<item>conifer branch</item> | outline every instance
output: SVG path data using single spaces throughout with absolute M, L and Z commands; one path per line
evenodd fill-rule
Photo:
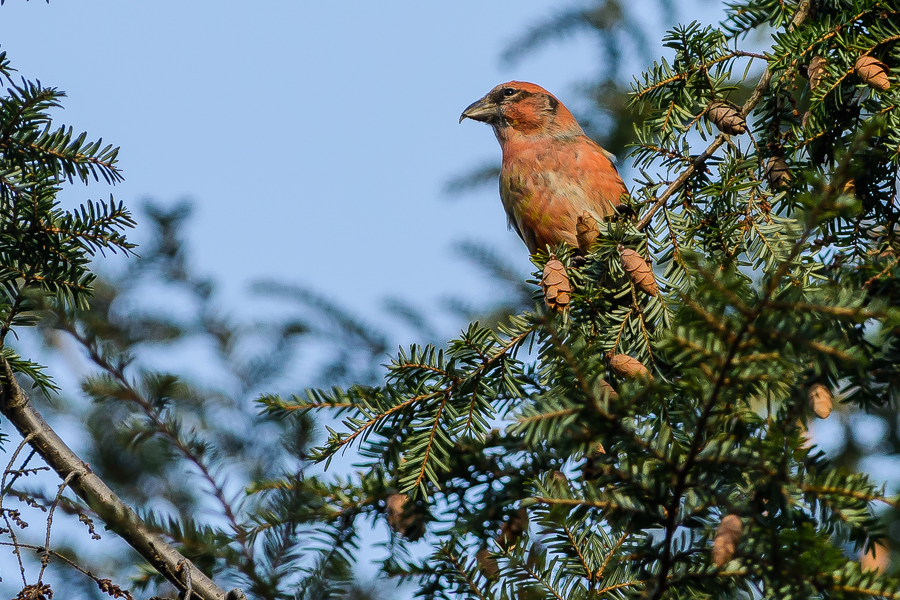
M 563 525 L 563 531 L 568 544 L 575 553 L 581 567 L 585 573 L 585 577 L 589 580 L 593 578 L 593 573 L 585 558 L 585 554 L 582 550 L 576 537 L 568 523 Z
M 537 582 L 547 591 L 551 593 L 556 600 L 567 600 L 560 591 L 555 588 L 552 582 L 548 581 L 533 567 L 527 563 L 524 563 L 521 568 L 530 578 Z
M 608 551 L 604 557 L 593 578 L 596 581 L 600 581 L 602 578 L 612 558 L 626 540 L 632 533 L 627 527 L 626 529 L 619 537 L 614 544 Z
M 573 498 L 554 498 L 542 496 L 533 496 L 530 502 L 552 506 L 589 507 L 604 510 L 609 510 L 613 509 L 631 512 L 643 512 L 642 508 L 624 506 L 611 502 L 596 500 L 592 500 Z
M 458 575 L 463 578 L 470 592 L 474 594 L 480 600 L 487 600 L 480 588 L 476 583 L 470 573 L 460 561 L 458 555 L 447 549 L 444 554 L 444 559 L 451 564 Z
M 719 133 L 713 142 L 685 168 L 682 172 L 666 189 L 659 197 L 649 200 L 654 203 L 637 224 L 636 228 L 642 232 L 650 223 L 656 212 L 665 205 L 669 198 L 683 186 L 695 172 L 702 168 L 706 162 L 727 140 L 729 136 L 724 133 Z M 763 73 L 750 97 L 741 108 L 740 112 L 745 118 L 758 105 L 770 85 L 772 74 L 768 66 Z M 791 31 L 805 21 L 811 8 L 811 0 L 803 0 L 799 5 L 792 19 L 789 29 Z
M 65 443 L 42 417 L 28 397 L 18 384 L 7 360 L 1 359 L 3 372 L 0 387 L 0 411 L 16 428 L 23 437 L 30 437 L 30 444 L 53 470 L 63 479 L 70 481 L 69 485 L 104 521 L 108 527 L 128 543 L 151 565 L 173 585 L 182 590 L 187 589 L 178 568 L 189 571 L 194 593 L 204 600 L 226 600 L 226 592 L 145 524 Z

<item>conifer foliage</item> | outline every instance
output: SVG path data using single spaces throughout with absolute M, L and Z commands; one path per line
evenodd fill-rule
M 47 392 L 54 387 L 37 365 L 20 357 L 3 341 L 18 328 L 36 324 L 35 309 L 47 295 L 55 296 L 65 305 L 85 307 L 95 277 L 87 267 L 91 257 L 99 251 L 129 252 L 133 246 L 125 240 L 122 230 L 133 226 L 133 221 L 122 203 L 89 201 L 76 210 L 69 212 L 59 209 L 57 194 L 64 182 L 99 180 L 114 184 L 122 179 L 116 166 L 118 149 L 99 141 L 87 141 L 85 132 L 76 136 L 71 127 L 52 127 L 48 111 L 58 106 L 65 93 L 27 80 L 17 83 L 5 52 L 0 51 L 0 84 L 7 86 L 7 94 L 0 98 L 0 255 L 0 341 L 3 355 L 15 371 L 29 375 L 37 386 Z
M 667 54 L 636 79 L 631 99 L 642 119 L 632 157 L 640 176 L 618 215 L 606 222 L 579 221 L 579 248 L 546 248 L 534 255 L 533 309 L 511 316 L 495 328 L 473 323 L 444 348 L 414 345 L 393 356 L 380 383 L 310 390 L 292 398 L 263 394 L 258 404 L 266 419 L 248 426 L 236 400 L 216 398 L 161 372 L 131 373 L 137 339 L 165 340 L 185 333 L 157 320 L 108 329 L 109 317 L 83 311 L 95 281 L 87 261 L 98 251 L 131 251 L 121 231 L 133 223 L 121 203 L 88 203 L 75 212 L 61 211 L 55 195 L 66 181 L 119 180 L 115 149 L 52 126 L 47 113 L 62 93 L 27 81 L 16 83 L 2 53 L 0 75 L 10 88 L 0 100 L 0 340 L 3 350 L 2 412 L 25 436 L 2 475 L 0 502 L 21 491 L 15 482 L 35 474 L 28 461 L 38 452 L 63 479 L 55 498 L 22 491 L 18 497 L 49 512 L 45 545 L 25 544 L 14 536 L 25 527 L 16 511 L 0 503 L 4 545 L 40 553 L 39 577 L 24 582 L 21 598 L 51 597 L 43 572 L 52 558 L 70 561 L 111 597 L 132 595 L 50 548 L 51 523 L 57 507 L 79 516 L 93 536 L 97 519 L 131 543 L 151 566 L 138 583 L 168 581 L 188 596 L 223 599 L 226 581 L 259 598 L 327 598 L 348 596 L 362 529 L 374 520 L 393 532 L 383 573 L 413 583 L 420 598 L 541 599 L 620 598 L 900 598 L 900 581 L 883 558 L 892 545 L 886 521 L 900 509 L 869 477 L 832 463 L 809 443 L 808 425 L 845 405 L 872 411 L 896 411 L 900 386 L 900 211 L 897 200 L 900 133 L 900 8 L 885 0 L 743 0 L 732 4 L 721 26 L 683 25 L 666 34 Z M 23 375 L 48 392 L 54 384 L 35 364 L 11 351 L 7 334 L 36 323 L 38 308 L 50 306 L 55 327 L 75 338 L 100 371 L 83 388 L 107 414 L 102 420 L 134 454 L 159 455 L 158 474 L 188 467 L 214 501 L 220 523 L 202 524 L 194 479 L 171 481 L 165 487 L 181 493 L 179 513 L 166 520 L 144 505 L 138 518 L 80 459 L 59 459 L 59 444 L 35 416 L 13 376 Z M 170 281 L 186 285 L 201 305 L 200 332 L 217 346 L 246 395 L 285 368 L 288 342 L 303 328 L 283 328 L 277 346 L 260 361 L 239 361 L 234 326 L 213 314 L 207 285 L 184 274 L 177 250 L 163 243 L 155 255 Z M 351 473 L 309 475 L 308 460 L 325 462 L 347 450 L 359 452 L 361 466 Z M 340 416 L 319 448 L 309 451 L 310 415 Z M 133 501 L 153 504 L 152 486 L 125 478 L 116 484 Z M 241 415 L 246 440 L 209 422 L 222 415 Z M 760 31 L 774 34 L 765 53 L 746 49 Z M 352 337 L 372 355 L 380 351 L 379 337 Z M 261 453 L 259 445 L 272 430 L 285 441 Z M 875 570 L 859 558 L 872 549 L 883 557 Z M 124 452 L 104 454 L 106 461 L 126 461 Z M 235 497 L 227 476 L 244 488 Z M 586 11 L 596 21 L 609 10 Z
M 877 515 L 899 506 L 866 476 L 837 467 L 807 443 L 807 422 L 827 415 L 821 397 L 864 408 L 896 407 L 900 388 L 900 315 L 897 177 L 900 160 L 900 10 L 891 2 L 828 0 L 789 2 L 751 0 L 734 3 L 721 27 L 693 23 L 673 29 L 664 40 L 669 53 L 634 82 L 633 102 L 646 116 L 633 156 L 642 176 L 621 216 L 601 224 L 584 260 L 562 246 L 535 255 L 535 307 L 494 330 L 472 324 L 445 349 L 413 346 L 392 360 L 383 386 L 311 391 L 292 400 L 264 396 L 262 405 L 276 416 L 331 407 L 345 417 L 316 454 L 320 461 L 358 447 L 366 469 L 333 488 L 320 515 L 341 515 L 334 528 L 349 528 L 363 515 L 386 515 L 393 494 L 407 494 L 405 528 L 394 527 L 396 543 L 385 572 L 417 581 L 424 598 L 760 597 L 900 598 L 897 577 L 862 568 L 858 557 L 886 535 Z M 408 553 L 403 537 L 417 518 L 435 547 L 425 560 Z M 771 47 L 762 53 L 743 50 L 749 33 L 774 31 Z M 567 303 L 557 302 L 564 273 Z

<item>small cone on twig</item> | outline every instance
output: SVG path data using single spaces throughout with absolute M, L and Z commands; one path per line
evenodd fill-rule
M 475 556 L 478 566 L 482 573 L 488 580 L 492 580 L 496 579 L 499 572 L 499 567 L 496 560 L 492 557 L 488 548 L 484 547 L 477 552 Z
M 813 411 L 819 418 L 824 419 L 828 417 L 831 413 L 833 408 L 833 396 L 829 389 L 823 385 L 817 383 L 810 387 L 808 393 L 808 398 L 809 404 Z
M 888 547 L 879 542 L 873 545 L 869 552 L 865 553 L 860 560 L 862 571 L 875 571 L 882 575 L 885 572 L 890 564 L 890 551 Z
M 854 179 L 850 179 L 836 186 L 833 182 L 829 187 L 828 190 L 830 192 L 836 192 L 841 195 L 856 197 L 856 188 Z
M 553 470 L 551 473 L 554 482 L 558 483 L 567 487 L 568 483 L 568 479 L 565 474 L 558 470 Z
M 411 523 L 412 519 L 410 514 L 405 514 L 405 509 L 409 499 L 406 494 L 394 493 L 389 496 L 386 502 L 387 521 L 393 530 L 398 533 L 402 533 Z
M 590 248 L 599 235 L 599 229 L 596 220 L 585 210 L 582 215 L 577 217 L 576 224 L 576 239 L 579 249 L 583 255 L 589 254 Z
M 501 528 L 500 533 L 496 539 L 497 543 L 502 547 L 509 548 L 517 543 L 517 542 L 528 528 L 529 522 L 527 511 L 525 508 L 521 508 L 510 515 L 509 520 L 504 523 Z
M 567 307 L 570 301 L 570 297 L 572 288 L 564 266 L 559 260 L 554 258 L 546 263 L 541 281 L 541 286 L 544 292 L 544 297 L 545 303 L 548 308 L 557 312 L 563 312 Z
M 588 452 L 585 457 L 585 462 L 579 467 L 584 480 L 593 480 L 598 478 L 605 473 L 605 466 L 600 459 L 602 455 L 606 454 L 605 449 L 600 442 L 593 442 Z
M 394 493 L 389 496 L 386 502 L 387 521 L 392 530 L 396 533 L 411 541 L 416 541 L 424 535 L 424 524 L 420 518 L 410 510 L 411 508 L 409 498 L 406 494 Z
M 739 517 L 735 515 L 727 515 L 722 520 L 716 533 L 713 545 L 712 556 L 713 563 L 719 568 L 730 561 L 734 554 L 738 542 L 742 533 L 742 525 Z
M 891 84 L 888 78 L 888 68 L 885 64 L 870 56 L 865 55 L 859 57 L 855 63 L 854 68 L 855 72 L 866 85 L 880 91 L 885 91 L 889 89 Z
M 651 296 L 656 296 L 659 290 L 652 269 L 642 257 L 634 250 L 619 245 L 619 249 L 623 266 L 627 276 L 636 288 Z
M 851 179 L 845 182 L 841 188 L 841 192 L 846 195 L 856 197 L 856 190 L 855 181 Z
M 596 480 L 604 474 L 604 466 L 599 459 L 599 454 L 593 453 L 585 457 L 585 462 L 580 467 L 582 478 L 586 481 Z
M 769 183 L 770 187 L 775 188 L 781 187 L 787 185 L 791 180 L 790 168 L 782 156 L 772 156 L 767 161 L 765 169 L 765 176 Z
M 636 359 L 630 356 L 623 354 L 618 354 L 610 357 L 610 368 L 619 376 L 627 379 L 644 378 L 650 378 L 650 374 L 646 366 Z
M 747 132 L 747 128 L 745 119 L 741 114 L 740 110 L 737 106 L 725 101 L 713 101 L 708 105 L 706 115 L 709 120 L 721 131 L 729 135 L 739 135 Z
M 818 56 L 813 58 L 807 68 L 807 74 L 809 78 L 810 86 L 810 90 L 815 90 L 821 82 L 824 75 L 827 64 L 827 59 Z
M 599 392 L 601 397 L 609 398 L 607 399 L 611 400 L 618 400 L 619 396 L 617 392 L 610 383 L 605 380 L 600 379 L 600 388 Z

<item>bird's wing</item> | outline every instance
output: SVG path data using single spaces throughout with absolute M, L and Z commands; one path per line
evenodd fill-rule
M 534 234 L 525 218 L 522 208 L 532 194 L 529 193 L 529 178 L 522 170 L 514 169 L 505 169 L 501 171 L 500 184 L 500 197 L 507 216 L 508 227 L 514 230 L 528 247 L 530 252 L 534 253 L 538 247 Z
M 615 213 L 615 207 L 621 203 L 620 197 L 628 192 L 611 159 L 612 155 L 603 149 L 589 138 L 581 135 L 577 143 L 576 151 L 575 167 L 583 187 L 586 192 L 584 200 L 586 204 L 583 208 L 598 218 L 606 218 Z
M 511 187 L 509 181 L 504 181 L 502 174 L 499 181 L 500 185 L 500 193 L 501 201 L 507 215 L 508 228 L 514 230 L 521 238 L 522 234 L 516 219 L 512 208 L 516 203 L 521 192 L 517 186 Z

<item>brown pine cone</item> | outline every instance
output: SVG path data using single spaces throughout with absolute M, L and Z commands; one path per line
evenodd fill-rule
M 479 568 L 485 577 L 489 580 L 493 580 L 497 578 L 499 571 L 499 567 L 496 560 L 491 555 L 490 551 L 486 547 L 482 547 L 475 555 L 476 561 Z
M 386 513 L 388 524 L 394 532 L 411 541 L 415 541 L 421 538 L 425 532 L 425 524 L 422 516 L 415 513 L 412 506 L 409 498 L 406 494 L 394 493 L 387 498 L 386 505 Z
M 544 297 L 545 303 L 548 308 L 557 312 L 563 312 L 568 306 L 572 289 L 564 265 L 558 260 L 554 258 L 546 263 L 541 282 L 541 286 L 544 292 Z
M 651 296 L 656 296 L 659 290 L 651 268 L 637 252 L 619 245 L 619 249 L 623 266 L 628 277 L 636 288 Z
M 888 68 L 885 64 L 870 56 L 865 55 L 859 57 L 855 63 L 854 70 L 863 82 L 874 89 L 881 91 L 885 91 L 889 89 L 891 84 L 888 78 Z
M 792 178 L 789 167 L 783 157 L 777 156 L 772 156 L 767 161 L 765 169 L 765 175 L 771 188 L 778 188 L 788 185 Z
M 875 542 L 869 552 L 865 553 L 860 560 L 860 565 L 863 571 L 875 571 L 880 574 L 884 574 L 890 566 L 891 560 L 891 555 L 890 548 L 882 542 Z
M 739 135 L 747 132 L 747 128 L 745 119 L 741 114 L 739 108 L 729 102 L 723 101 L 713 101 L 708 105 L 706 115 L 709 120 L 721 131 L 729 135 Z
M 833 398 L 832 394 L 828 388 L 821 384 L 817 383 L 810 387 L 808 391 L 808 402 L 813 411 L 819 418 L 824 419 L 830 415 L 833 409 Z
M 605 380 L 600 380 L 600 395 L 614 401 L 619 399 L 619 395 L 612 385 Z
M 739 517 L 735 515 L 728 515 L 723 518 L 715 536 L 712 553 L 712 558 L 713 562 L 716 566 L 720 567 L 730 561 L 734 554 L 738 542 L 742 533 L 742 525 Z
M 589 254 L 590 248 L 599 235 L 599 229 L 596 221 L 586 210 L 582 215 L 577 217 L 576 224 L 576 238 L 579 249 L 583 255 Z
M 821 82 L 824 75 L 827 64 L 827 59 L 818 56 L 813 58 L 807 68 L 807 74 L 809 78 L 810 86 L 810 90 L 815 90 Z
M 646 366 L 636 359 L 630 356 L 623 354 L 618 354 L 610 357 L 610 368 L 619 376 L 627 379 L 642 378 L 649 378 L 650 374 Z
M 509 520 L 504 523 L 501 527 L 500 533 L 496 539 L 497 543 L 502 547 L 508 548 L 516 544 L 528 528 L 529 524 L 528 514 L 526 508 L 521 508 L 510 515 Z

